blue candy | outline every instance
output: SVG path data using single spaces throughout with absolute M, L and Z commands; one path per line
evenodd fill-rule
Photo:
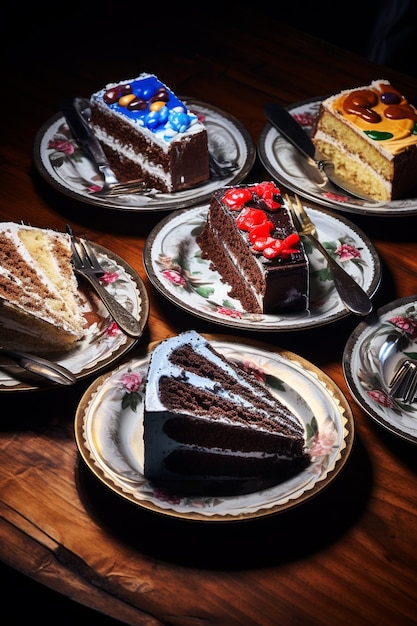
M 160 121 L 159 111 L 151 111 L 147 114 L 145 124 L 149 129 L 153 129 L 157 127 L 159 125 Z
M 185 112 L 171 111 L 169 117 L 169 124 L 172 128 L 178 132 L 185 132 L 189 126 L 190 122 L 189 116 Z

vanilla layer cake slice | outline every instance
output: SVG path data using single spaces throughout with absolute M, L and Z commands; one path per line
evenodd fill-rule
M 379 79 L 366 86 L 344 90 L 323 100 L 320 105 L 319 115 L 312 139 L 321 155 L 332 162 L 337 173 L 375 201 L 389 201 L 404 198 L 411 193 L 417 193 L 417 109 L 396 89 L 387 80 Z
M 84 321 L 81 311 L 76 277 L 73 272 L 71 260 L 72 254 L 69 235 L 49 230 L 7 222 L 0 224 L 0 342 L 5 346 L 25 350 L 45 351 L 70 349 L 84 334 Z

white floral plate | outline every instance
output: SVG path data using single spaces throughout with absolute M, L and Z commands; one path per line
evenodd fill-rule
M 120 331 L 99 299 L 83 281 L 79 287 L 82 298 L 82 311 L 87 324 L 83 337 L 70 352 L 49 354 L 45 356 L 69 369 L 78 380 L 87 376 L 98 373 L 107 367 L 132 348 L 139 340 L 128 337 Z M 140 321 L 143 330 L 148 320 L 149 310 L 148 294 L 142 280 L 132 267 L 116 254 L 97 244 L 92 243 L 98 258 L 106 272 L 100 280 L 107 290 Z M 0 391 L 18 391 L 42 389 L 46 386 L 33 381 L 33 377 L 28 377 L 26 372 L 4 359 L 0 361 Z
M 317 185 L 317 171 L 293 145 L 269 123 L 261 131 L 257 147 L 259 158 L 268 172 L 284 185 L 304 198 L 323 206 L 342 211 L 370 215 L 398 217 L 404 215 L 417 215 L 417 198 L 413 197 L 390 202 L 375 202 L 358 199 L 343 192 L 339 194 L 330 194 Z M 312 134 L 322 97 L 293 104 L 287 108 L 308 134 Z
M 261 377 L 269 389 L 296 414 L 305 426 L 306 441 L 312 460 L 308 467 L 290 479 L 273 487 L 245 495 L 220 497 L 194 497 L 168 494 L 154 487 L 143 475 L 143 389 L 151 352 L 156 344 L 151 344 L 146 355 L 134 359 L 108 374 L 104 374 L 87 389 L 78 406 L 75 419 L 75 435 L 78 448 L 83 459 L 95 476 L 114 492 L 134 504 L 146 509 L 170 516 L 196 520 L 219 521 L 241 520 L 278 513 L 300 504 L 316 495 L 335 479 L 349 457 L 354 439 L 354 424 L 350 407 L 341 391 L 326 374 L 302 358 L 290 352 L 249 340 L 239 343 L 234 337 L 205 335 L 215 348 L 227 357 L 256 372 L 257 378 Z
M 233 116 L 215 107 L 191 98 L 181 97 L 189 109 L 196 113 L 205 124 L 207 129 L 210 153 L 217 161 L 231 164 L 232 170 L 227 176 L 220 178 L 211 177 L 207 182 L 188 190 L 167 194 L 154 191 L 137 194 L 128 194 L 105 198 L 94 196 L 94 190 L 100 189 L 103 183 L 102 175 L 74 140 L 62 114 L 58 113 L 44 124 L 37 134 L 34 143 L 34 160 L 38 170 L 45 180 L 57 190 L 74 199 L 104 208 L 126 211 L 141 211 L 170 210 L 188 207 L 208 201 L 213 191 L 224 185 L 236 184 L 244 179 L 252 168 L 256 155 L 256 151 L 252 138 L 244 126 Z
M 320 326 L 336 321 L 350 314 L 341 302 L 323 256 L 306 241 L 305 245 L 310 261 L 310 310 L 291 314 L 253 314 L 245 312 L 238 301 L 228 297 L 229 286 L 222 282 L 218 273 L 211 270 L 209 261 L 201 259 L 201 251 L 195 239 L 206 222 L 208 207 L 204 206 L 172 213 L 159 223 L 148 236 L 144 250 L 144 261 L 145 269 L 154 287 L 177 306 L 196 316 L 224 326 L 257 331 L 277 331 L 298 330 Z M 378 254 L 369 239 L 355 226 L 343 218 L 318 209 L 305 208 L 317 227 L 319 238 L 329 251 L 355 279 L 370 296 L 374 295 L 380 283 L 381 269 Z
M 417 297 L 413 295 L 390 303 L 378 309 L 377 316 L 372 323 L 361 322 L 347 341 L 343 356 L 343 368 L 346 381 L 353 396 L 361 408 L 376 422 L 394 435 L 413 443 L 417 444 L 417 403 L 406 404 L 389 396 L 389 383 L 400 361 L 407 357 L 417 359 Z M 388 338 L 396 341 L 394 351 L 382 367 L 379 352 L 384 343 Z

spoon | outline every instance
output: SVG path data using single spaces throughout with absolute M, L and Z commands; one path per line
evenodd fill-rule
M 7 349 L 3 347 L 0 347 L 0 353 L 9 358 L 19 365 L 21 367 L 32 373 L 36 374 L 53 382 L 64 385 L 70 385 L 76 383 L 76 377 L 66 368 L 48 360 L 34 355 L 19 351 Z
M 399 345 L 401 337 L 397 336 L 395 337 L 388 337 L 380 347 L 378 353 L 378 361 L 383 379 L 388 387 L 394 373 L 395 364 L 391 359 L 401 351 Z
M 307 158 L 308 162 L 316 167 L 321 175 L 321 182 L 315 181 L 317 185 L 333 193 L 340 194 L 341 190 L 355 197 L 371 202 L 376 202 L 355 186 L 338 175 L 334 170 L 333 164 L 329 161 L 323 159 L 317 158 L 316 148 L 310 137 L 301 126 L 294 118 L 288 110 L 275 103 L 266 103 L 263 108 L 266 116 L 270 123 Z

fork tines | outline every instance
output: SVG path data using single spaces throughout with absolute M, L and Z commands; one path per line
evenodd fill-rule
M 390 395 L 395 398 L 402 399 L 405 403 L 410 404 L 414 402 L 417 398 L 417 362 L 410 359 L 406 359 L 401 364 L 395 373 L 390 383 Z
M 299 218 L 295 209 L 295 207 L 291 198 L 288 194 L 283 194 L 283 196 L 289 208 L 296 228 L 299 233 L 302 229 L 302 226 L 300 222 Z M 298 198 L 295 199 L 298 200 Z
M 104 271 L 100 264 L 100 263 L 93 249 L 93 248 L 88 240 L 83 238 L 79 238 L 79 242 L 82 247 L 85 254 L 84 258 L 88 258 L 89 261 L 92 268 L 97 271 L 101 270 L 104 274 Z
M 70 236 L 73 255 L 73 261 L 76 269 L 93 270 L 97 276 L 106 272 L 101 266 L 92 246 L 88 240 L 81 237 L 77 238 L 68 224 L 66 227 L 66 231 Z

